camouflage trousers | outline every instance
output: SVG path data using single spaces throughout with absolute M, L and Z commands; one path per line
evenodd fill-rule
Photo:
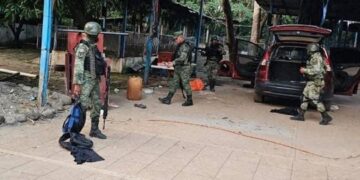
M 84 77 L 84 82 L 81 86 L 80 102 L 81 102 L 83 109 L 87 110 L 91 108 L 91 112 L 90 116 L 92 121 L 99 121 L 101 106 L 100 98 L 99 96 L 100 92 L 99 83 L 100 79 L 98 78 L 94 79 L 92 78 L 90 73 L 85 72 Z
M 191 66 L 190 65 L 186 65 L 184 66 L 175 66 L 174 69 L 174 73 L 172 78 L 169 82 L 169 92 L 171 93 L 175 93 L 180 84 L 181 83 L 186 94 L 187 95 L 192 95 L 192 91 L 190 85 L 191 68 Z
M 219 64 L 215 61 L 208 61 L 206 65 L 205 64 L 206 73 L 207 71 L 207 76 L 209 81 L 214 80 L 216 80 L 217 75 L 219 67 Z
M 303 92 L 303 97 L 301 106 L 300 106 L 302 110 L 307 110 L 308 106 L 308 105 L 311 101 L 317 108 L 317 111 L 321 112 L 325 112 L 326 110 L 324 105 L 320 97 L 321 95 L 322 90 L 324 86 L 324 81 L 322 80 L 320 80 L 316 82 L 314 81 L 309 81 L 307 82 Z

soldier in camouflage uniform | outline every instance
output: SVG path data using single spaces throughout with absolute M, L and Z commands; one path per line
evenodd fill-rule
M 211 39 L 211 43 L 209 47 L 208 45 L 202 53 L 201 52 L 202 55 L 207 57 L 205 65 L 205 68 L 207 72 L 208 80 L 208 84 L 210 87 L 210 91 L 215 92 L 215 90 L 216 78 L 219 67 L 219 63 L 222 59 L 222 58 L 225 53 L 224 49 L 222 44 L 219 43 L 217 36 L 213 36 Z
M 99 59 L 99 51 L 96 45 L 97 37 L 101 30 L 101 28 L 99 24 L 95 22 L 87 22 L 84 28 L 85 33 L 83 34 L 83 38 L 80 43 L 76 46 L 75 51 L 75 62 L 73 84 L 74 90 L 74 94 L 81 99 L 80 100 L 82 106 L 85 111 L 85 114 L 88 109 L 91 109 L 91 125 L 90 136 L 102 139 L 106 139 L 106 136 L 98 129 L 101 105 L 99 94 L 100 93 L 99 86 L 101 72 L 103 67 L 99 67 L 99 64 L 95 61 L 104 61 L 103 59 Z
M 159 98 L 159 101 L 164 104 L 171 104 L 171 100 L 180 84 L 181 83 L 185 92 L 187 96 L 187 97 L 186 101 L 181 105 L 184 106 L 191 106 L 193 105 L 192 96 L 192 92 L 189 81 L 190 80 L 191 72 L 191 47 L 185 40 L 181 31 L 174 33 L 175 42 L 177 46 L 175 51 L 173 60 L 174 72 L 173 78 L 170 80 L 169 85 L 169 92 L 167 96 L 163 98 Z
M 299 114 L 296 116 L 290 118 L 293 120 L 304 121 L 304 114 L 308 107 L 309 102 L 313 103 L 317 107 L 317 111 L 321 112 L 322 119 L 320 122 L 321 125 L 327 125 L 333 118 L 327 114 L 325 107 L 321 99 L 321 93 L 323 89 L 325 84 L 324 80 L 324 76 L 326 72 L 326 65 L 322 56 L 319 50 L 319 44 L 309 44 L 307 47 L 308 54 L 310 55 L 310 59 L 307 63 L 306 68 L 302 67 L 300 69 L 300 73 L 305 75 L 307 79 L 306 85 L 303 91 L 303 97 L 301 105 L 299 109 Z

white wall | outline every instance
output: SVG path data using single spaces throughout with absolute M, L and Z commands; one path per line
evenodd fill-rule
M 37 34 L 37 26 L 31 25 L 23 25 L 23 30 L 20 35 L 20 40 L 25 40 L 31 38 L 36 38 Z M 10 29 L 6 26 L 0 26 L 0 44 L 4 44 L 9 42 L 14 41 L 14 37 Z

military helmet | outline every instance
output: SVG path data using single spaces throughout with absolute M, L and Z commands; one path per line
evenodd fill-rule
M 212 41 L 216 40 L 217 42 L 218 38 L 217 36 L 212 36 L 211 38 L 211 42 Z
M 307 45 L 307 51 L 310 52 L 315 52 L 319 51 L 319 45 L 315 43 L 310 43 L 312 44 Z
M 84 27 L 84 30 L 86 34 L 97 36 L 101 31 L 101 26 L 96 22 L 87 22 Z

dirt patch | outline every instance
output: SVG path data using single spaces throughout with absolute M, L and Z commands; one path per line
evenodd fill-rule
M 36 49 L 6 49 L 2 48 L 0 51 L 0 68 L 28 73 L 39 75 L 39 64 L 38 64 L 40 56 L 40 50 Z M 51 90 L 60 92 L 65 93 L 65 81 L 63 72 L 57 72 L 52 69 L 51 68 L 49 84 L 48 87 Z M 38 87 L 38 79 L 30 78 L 22 76 L 16 76 L 6 80 L 18 84 L 22 84 L 33 87 Z M 0 80 L 8 77 L 11 75 L 4 73 L 0 73 Z
M 39 67 L 40 49 L 12 49 L 0 48 L 0 68 L 29 73 L 37 75 L 39 74 Z M 65 76 L 64 72 L 59 71 L 55 71 L 54 68 L 51 68 L 49 81 L 48 86 L 49 90 L 64 93 L 66 92 L 65 80 Z M 115 88 L 120 89 L 127 89 L 127 81 L 130 76 L 138 76 L 143 77 L 143 72 L 139 72 L 137 73 L 126 74 L 112 73 L 111 76 L 111 94 Z M 38 79 L 31 78 L 22 76 L 16 76 L 8 79 L 7 81 L 32 87 L 38 87 Z M 149 85 L 146 86 L 152 86 L 152 87 L 161 85 L 166 87 L 167 83 L 167 78 L 155 76 L 150 76 L 149 81 Z M 0 73 L 0 80 L 12 76 L 10 74 Z

